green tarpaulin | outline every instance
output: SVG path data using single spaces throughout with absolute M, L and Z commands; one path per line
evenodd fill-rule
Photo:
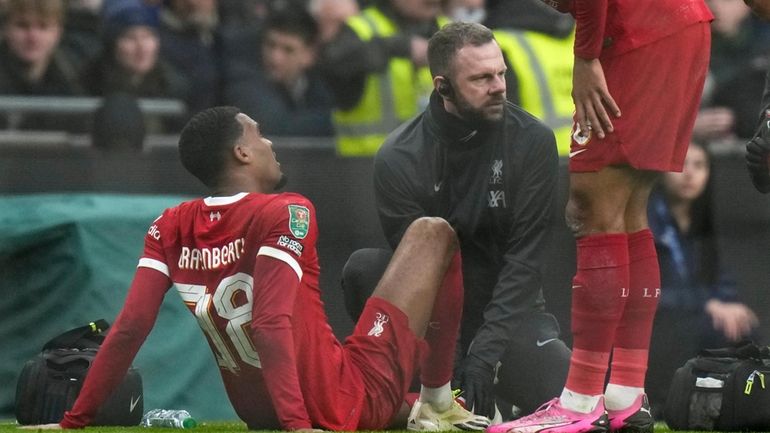
M 68 329 L 102 318 L 112 323 L 121 307 L 143 246 L 143 237 L 151 223 L 164 209 L 188 198 L 175 196 L 96 195 L 91 194 L 0 196 L 0 418 L 14 418 L 14 399 L 17 377 L 24 363 L 36 354 L 48 339 Z M 194 318 L 186 309 L 175 291 L 169 290 L 154 329 L 144 344 L 134 362 L 144 381 L 144 411 L 154 408 L 186 409 L 196 418 L 203 420 L 237 419 L 227 399 L 213 357 Z

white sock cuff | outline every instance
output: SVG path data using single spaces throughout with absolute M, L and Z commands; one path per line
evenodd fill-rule
M 640 395 L 645 393 L 644 388 L 619 385 L 610 383 L 608 384 L 605 393 L 606 403 L 606 408 L 610 410 L 621 410 L 630 407 Z
M 423 385 L 420 392 L 420 401 L 429 403 L 436 410 L 440 412 L 448 410 L 452 405 L 453 397 L 450 383 L 448 382 L 445 384 L 436 388 L 427 387 Z
M 589 413 L 593 411 L 598 403 L 602 396 L 601 394 L 597 395 L 588 395 L 575 392 L 564 387 L 559 401 L 560 405 L 565 408 L 576 412 L 585 413 Z

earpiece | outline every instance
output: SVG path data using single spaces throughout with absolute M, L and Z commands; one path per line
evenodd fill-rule
M 441 77 L 441 79 L 437 87 L 437 91 L 442 97 L 449 98 L 453 98 L 453 88 L 449 79 L 445 77 Z

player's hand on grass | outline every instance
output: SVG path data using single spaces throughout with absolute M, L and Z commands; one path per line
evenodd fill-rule
M 475 414 L 489 417 L 491 419 L 494 415 L 494 367 L 489 365 L 484 361 L 473 355 L 468 355 L 464 360 L 457 379 L 457 385 L 462 391 L 462 395 L 465 400 L 465 406 L 468 410 L 472 410 Z
M 29 425 L 27 425 L 19 426 L 20 429 L 31 430 L 62 430 L 62 427 L 57 423 L 53 423 L 49 424 Z
M 621 116 L 620 110 L 609 92 L 602 67 L 599 59 L 585 59 L 575 56 L 573 71 L 573 86 L 572 95 L 575 106 L 576 120 L 584 137 L 592 130 L 600 138 L 605 138 L 605 132 L 613 132 L 613 127 L 610 115 L 616 118 Z

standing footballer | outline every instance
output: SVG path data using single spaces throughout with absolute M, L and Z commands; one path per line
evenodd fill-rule
M 681 171 L 692 130 L 709 61 L 711 13 L 702 0 L 560 0 L 556 6 L 576 17 L 576 39 L 574 49 L 573 94 L 575 113 L 569 164 L 570 186 L 566 215 L 567 223 L 577 239 L 577 271 L 573 280 L 572 301 L 573 350 L 566 384 L 560 396 L 525 418 L 489 428 L 489 432 L 558 432 L 563 433 L 617 431 L 653 432 L 653 424 L 644 390 L 651 330 L 660 290 L 660 276 L 653 237 L 648 227 L 646 211 L 649 194 L 659 172 Z M 604 388 L 608 366 L 610 370 L 609 384 Z

